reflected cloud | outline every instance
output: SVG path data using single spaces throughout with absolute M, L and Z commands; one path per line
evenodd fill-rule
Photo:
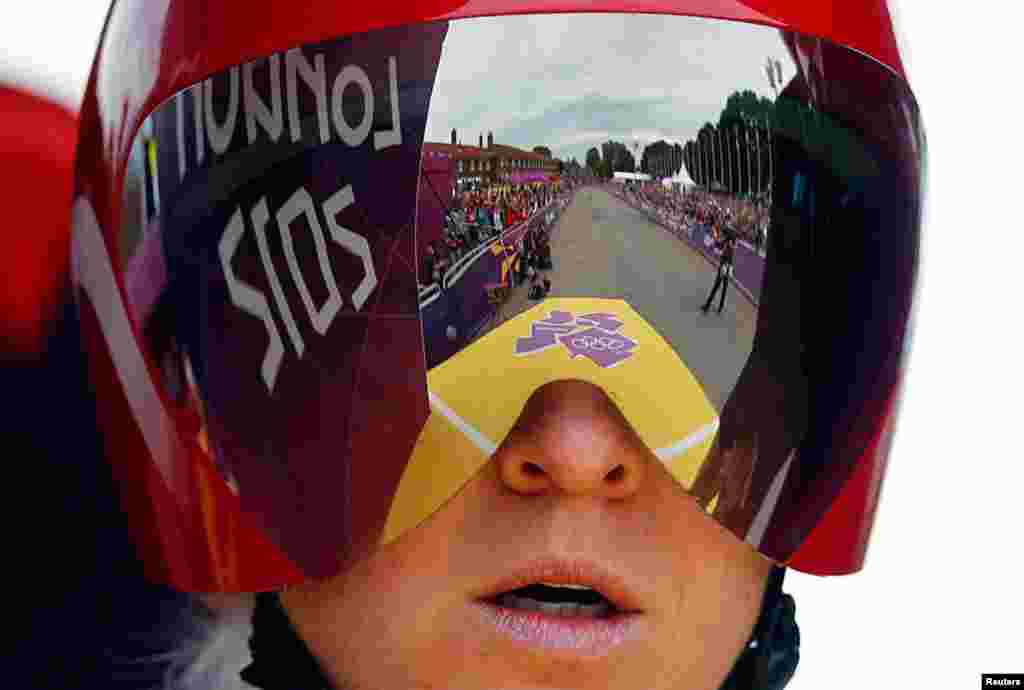
M 777 30 L 743 24 L 689 18 L 646 15 L 566 14 L 559 15 L 498 17 L 453 21 L 446 39 L 431 106 L 426 141 L 448 141 L 452 127 L 458 131 L 462 143 L 474 145 L 480 132 L 493 131 L 497 142 L 527 148 L 541 144 L 549 146 L 556 157 L 584 159 L 588 148 L 608 139 L 639 139 L 642 145 L 662 139 L 672 142 L 690 140 L 705 122 L 716 120 L 728 95 L 738 89 L 751 89 L 760 96 L 772 96 L 763 68 L 766 58 L 781 59 L 790 72 L 786 51 Z

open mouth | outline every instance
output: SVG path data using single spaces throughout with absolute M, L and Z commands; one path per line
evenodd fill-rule
M 620 612 L 615 605 L 599 592 L 587 586 L 563 584 L 553 584 L 540 582 L 502 593 L 487 600 L 490 604 L 513 610 L 534 611 L 551 616 L 569 618 L 588 618 L 601 619 L 608 618 Z
M 476 594 L 476 608 L 484 624 L 515 644 L 562 653 L 579 654 L 587 657 L 604 656 L 628 640 L 637 640 L 644 634 L 644 603 L 622 577 L 598 564 L 554 558 L 543 558 L 524 563 Z

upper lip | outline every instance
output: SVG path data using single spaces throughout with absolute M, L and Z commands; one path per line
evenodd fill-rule
M 589 587 L 602 595 L 619 611 L 625 613 L 641 613 L 643 608 L 638 597 L 621 576 L 601 565 L 593 562 L 546 557 L 518 564 L 508 574 L 487 584 L 477 596 L 477 600 L 489 602 L 499 595 L 506 592 L 542 582 L 553 584 L 569 584 Z

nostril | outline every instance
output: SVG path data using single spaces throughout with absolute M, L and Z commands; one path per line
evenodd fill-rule
M 536 476 L 541 475 L 545 472 L 541 467 L 531 462 L 525 462 L 523 466 L 524 473 L 530 476 Z
M 624 478 L 625 474 L 625 467 L 622 465 L 618 465 L 608 473 L 605 477 L 606 481 L 613 482 L 619 482 Z

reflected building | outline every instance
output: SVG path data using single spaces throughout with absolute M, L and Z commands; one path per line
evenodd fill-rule
M 442 153 L 451 156 L 455 162 L 456 181 L 460 189 L 472 185 L 519 184 L 537 181 L 554 181 L 561 171 L 561 162 L 552 156 L 507 145 L 495 143 L 493 133 L 488 133 L 485 146 L 483 134 L 479 136 L 477 147 L 457 143 L 457 130 L 452 130 L 452 143 L 424 142 L 424 154 Z

